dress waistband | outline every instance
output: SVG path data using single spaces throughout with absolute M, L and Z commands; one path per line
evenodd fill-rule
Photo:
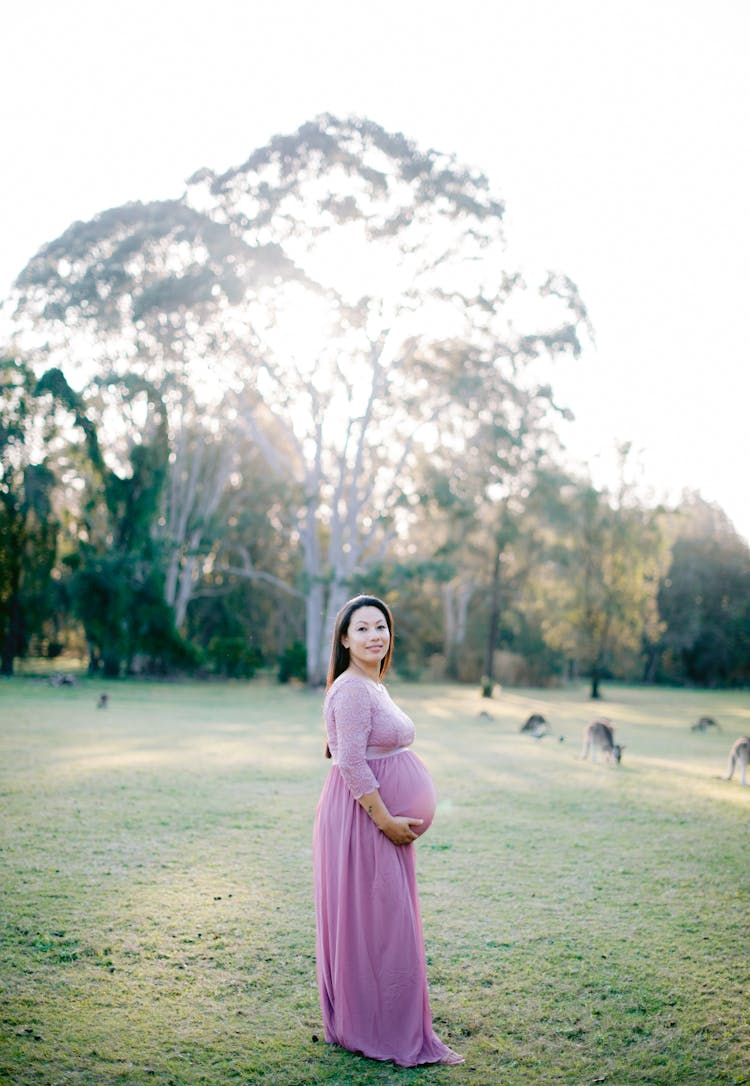
M 380 759 L 387 758 L 393 756 L 409 749 L 409 746 L 403 746 L 398 748 L 386 751 L 381 751 L 377 748 L 366 747 L 365 756 L 367 760 Z
M 366 760 L 378 760 L 391 757 L 409 749 L 407 745 L 398 748 L 386 751 L 381 751 L 376 748 L 366 747 L 365 756 Z M 334 757 L 332 760 L 332 765 L 339 765 L 338 759 Z

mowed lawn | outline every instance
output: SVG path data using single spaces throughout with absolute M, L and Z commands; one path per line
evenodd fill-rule
M 315 978 L 310 829 L 328 764 L 322 758 L 321 694 L 260 681 L 231 684 L 94 683 L 57 689 L 30 678 L 0 684 L 0 1020 L 0 1082 L 16 1084 L 168 1084 L 172 1086 L 413 1083 L 488 1086 L 750 1084 L 750 953 L 750 789 L 721 779 L 733 739 L 750 732 L 750 695 L 604 686 L 605 700 L 593 706 L 584 686 L 555 691 L 505 690 L 489 702 L 470 687 L 392 683 L 392 694 L 418 724 L 416 749 L 433 773 L 441 802 L 434 824 L 416 846 L 434 1020 L 440 1036 L 467 1057 L 462 1067 L 403 1070 L 333 1049 L 322 1041 Z M 618 769 L 580 761 L 581 729 L 598 712 L 612 718 L 625 751 Z M 556 734 L 538 741 L 519 734 L 519 724 L 534 710 L 547 716 Z M 717 718 L 722 730 L 698 735 L 689 726 L 703 713 Z M 101 689 L 110 692 L 110 708 L 95 708 Z

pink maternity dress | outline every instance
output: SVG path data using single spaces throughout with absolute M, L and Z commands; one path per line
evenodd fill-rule
M 383 685 L 346 672 L 332 684 L 325 699 L 324 712 L 333 765 L 322 791 L 316 815 L 313 841 L 317 942 L 317 974 L 326 1041 L 378 1060 L 391 1060 L 402 1066 L 463 1062 L 461 1057 L 438 1039 L 433 1029 L 427 988 L 425 956 L 415 872 L 414 844 L 396 846 L 378 829 L 356 799 L 377 788 L 391 814 L 424 818 L 419 834 L 428 828 L 435 811 L 435 790 L 428 771 L 414 753 L 406 749 L 414 740 L 414 723 L 394 703 Z

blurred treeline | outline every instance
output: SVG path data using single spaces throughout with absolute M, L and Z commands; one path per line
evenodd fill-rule
M 244 165 L 220 175 L 201 169 L 179 199 L 118 207 L 71 227 L 28 262 L 6 306 L 11 328 L 0 369 L 0 650 L 4 674 L 24 655 L 84 654 L 93 673 L 201 673 L 250 677 L 259 667 L 319 684 L 324 676 L 332 617 L 345 598 L 361 590 L 383 595 L 397 612 L 398 667 L 405 675 L 492 682 L 549 683 L 574 674 L 590 676 L 594 695 L 603 677 L 732 686 L 750 681 L 750 550 L 720 510 L 688 492 L 678 509 L 655 508 L 635 486 L 630 451 L 622 447 L 620 481 L 609 492 L 566 470 L 555 434 L 554 359 L 577 354 L 591 327 L 574 283 L 558 272 L 531 277 L 510 266 L 503 228 L 504 208 L 480 173 L 367 122 L 324 116 L 254 152 Z

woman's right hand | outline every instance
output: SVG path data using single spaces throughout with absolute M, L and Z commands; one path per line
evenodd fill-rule
M 411 827 L 422 825 L 423 819 L 401 816 L 392 816 L 380 796 L 379 790 L 376 789 L 360 796 L 357 801 L 374 823 L 388 838 L 395 845 L 406 845 L 415 840 L 418 836 Z
M 382 828 L 382 832 L 388 837 L 390 841 L 396 845 L 405 845 L 410 843 L 417 839 L 418 835 L 411 829 L 412 825 L 422 825 L 423 820 L 418 818 L 412 818 L 405 816 L 392 816 L 389 820 Z

